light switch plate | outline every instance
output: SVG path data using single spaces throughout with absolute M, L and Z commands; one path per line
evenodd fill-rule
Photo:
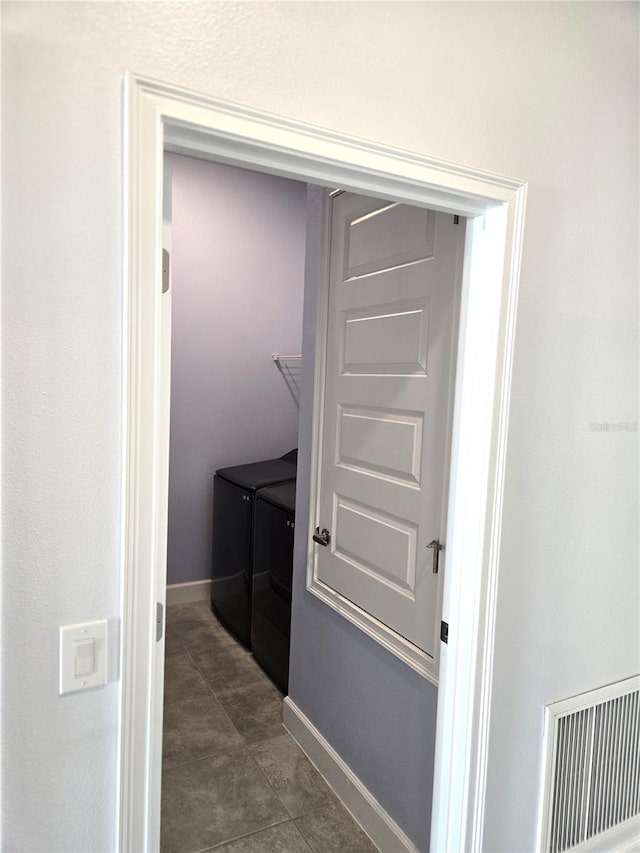
M 96 621 L 60 627 L 59 672 L 59 695 L 103 685 L 107 683 L 107 620 Z

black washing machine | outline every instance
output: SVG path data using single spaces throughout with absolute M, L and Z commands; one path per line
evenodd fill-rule
M 281 458 L 219 469 L 214 476 L 212 576 L 211 606 L 214 612 L 220 620 L 235 637 L 246 646 L 250 646 L 251 620 L 252 548 L 255 494 L 259 488 L 296 479 L 297 451 L 292 451 Z
M 255 504 L 251 637 L 251 647 L 255 659 L 283 693 L 287 694 L 288 686 L 291 604 L 296 481 L 260 489 L 257 494 Z

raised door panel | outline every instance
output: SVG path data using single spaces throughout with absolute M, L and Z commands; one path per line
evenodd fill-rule
M 338 422 L 336 446 L 336 464 L 355 471 L 372 474 L 398 482 L 418 487 L 420 483 L 422 440 L 424 417 L 423 413 L 402 412 L 396 409 L 370 408 L 338 404 Z
M 379 201 L 361 198 L 354 211 L 349 213 L 344 220 L 344 281 L 420 260 L 433 255 L 435 213 L 424 209 L 414 208 L 396 203 L 385 203 L 381 205 Z
M 340 371 L 342 375 L 382 374 L 389 375 L 425 375 L 427 367 L 428 329 L 428 300 L 417 303 L 396 302 L 386 305 L 375 305 L 366 309 L 355 309 L 344 312 L 342 336 L 340 349 L 342 357 Z

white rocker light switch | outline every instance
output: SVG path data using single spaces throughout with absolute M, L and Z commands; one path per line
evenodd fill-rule
M 75 640 L 75 677 L 85 677 L 93 674 L 95 666 L 95 640 L 91 637 L 90 639 Z
M 60 695 L 106 684 L 107 678 L 106 666 L 107 648 L 107 624 L 106 619 L 92 622 L 60 627 L 59 691 Z

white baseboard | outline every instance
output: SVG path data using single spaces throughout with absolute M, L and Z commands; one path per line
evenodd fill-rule
M 284 726 L 300 746 L 334 792 L 378 848 L 385 853 L 418 853 L 416 847 L 323 736 L 303 713 L 287 696 L 284 700 L 283 719 Z
M 211 579 L 207 580 L 168 585 L 166 588 L 166 606 L 178 604 L 209 600 L 211 596 Z

